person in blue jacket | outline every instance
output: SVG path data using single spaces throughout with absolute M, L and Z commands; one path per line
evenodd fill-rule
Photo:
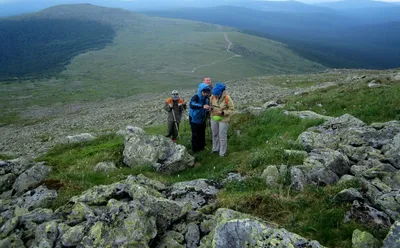
M 190 110 L 189 111 L 189 118 L 192 134 L 191 142 L 192 144 L 192 152 L 198 152 L 204 149 L 205 145 L 206 116 L 210 109 L 209 102 L 209 98 L 211 94 L 211 90 L 210 86 L 204 83 L 199 83 L 197 94 L 192 97 L 189 106 Z

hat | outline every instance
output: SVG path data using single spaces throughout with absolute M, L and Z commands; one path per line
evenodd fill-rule
M 178 100 L 179 98 L 179 94 L 177 90 L 173 90 L 172 92 L 172 96 L 173 100 Z
M 223 84 L 219 82 L 217 82 L 212 91 L 212 94 L 216 96 L 220 96 L 226 88 L 227 87 Z

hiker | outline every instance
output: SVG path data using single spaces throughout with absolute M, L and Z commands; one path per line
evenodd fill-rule
M 210 88 L 212 91 L 213 87 L 212 82 L 210 77 L 206 77 L 203 79 L 203 83 L 207 84 Z
M 167 133 L 166 137 L 171 138 L 171 139 L 175 143 L 179 133 L 179 126 L 182 115 L 186 108 L 186 101 L 179 97 L 179 94 L 177 90 L 173 90 L 172 93 L 172 97 L 167 99 L 165 103 L 164 108 L 168 113 L 167 126 Z
M 191 141 L 192 145 L 192 152 L 198 152 L 204 149 L 205 145 L 205 139 L 206 119 L 206 115 L 210 108 L 209 103 L 209 97 L 211 94 L 211 90 L 209 86 L 204 83 L 199 83 L 198 90 L 197 94 L 192 97 L 190 102 L 189 119 L 192 133 L 192 137 Z
M 230 117 L 235 111 L 234 106 L 232 100 L 229 96 L 226 91 L 226 87 L 224 84 L 217 82 L 212 91 L 211 104 L 211 119 L 212 141 L 212 149 L 211 153 L 219 153 L 220 157 L 226 156 L 227 146 L 227 136 L 228 124 Z

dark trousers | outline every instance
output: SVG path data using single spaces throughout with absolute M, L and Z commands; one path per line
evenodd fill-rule
M 192 146 L 192 151 L 194 152 L 198 152 L 204 150 L 205 144 L 205 137 L 206 123 L 200 124 L 199 124 L 191 122 L 190 123 L 192 134 L 191 142 Z
M 176 127 L 177 126 L 179 130 L 179 122 L 175 123 L 177 124 L 176 126 L 174 121 L 168 121 L 167 129 L 167 133 L 166 137 L 171 137 L 172 139 L 176 139 L 178 135 L 178 131 Z

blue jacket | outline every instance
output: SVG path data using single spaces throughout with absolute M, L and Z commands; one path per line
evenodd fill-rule
M 211 89 L 208 85 L 204 83 L 200 83 L 198 87 L 198 89 L 197 94 L 192 97 L 189 105 L 190 109 L 189 111 L 190 121 L 197 124 L 202 124 L 205 122 L 206 118 L 206 113 L 209 112 L 202 107 L 205 105 L 209 105 L 209 99 L 208 97 L 204 97 L 201 92 L 205 89 Z

